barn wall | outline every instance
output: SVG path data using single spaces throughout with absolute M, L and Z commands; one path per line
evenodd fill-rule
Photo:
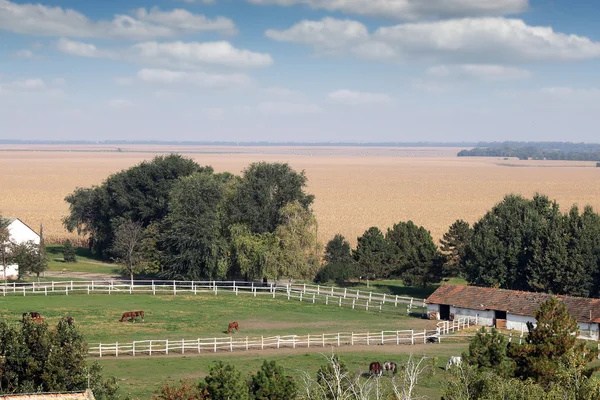
M 528 330 L 526 323 L 531 321 L 535 327 L 536 322 L 535 318 L 530 316 L 525 316 L 507 313 L 507 329 L 512 330 L 517 330 L 523 332 L 527 332 Z
M 14 264 L 12 265 L 7 265 L 6 272 L 6 278 L 4 275 L 4 270 L 3 266 L 0 266 L 0 279 L 17 279 L 18 277 L 18 265 Z
M 450 306 L 450 313 L 454 315 L 455 319 L 462 317 L 470 317 L 474 318 L 477 317 L 477 324 L 483 326 L 493 326 L 494 312 L 492 311 L 478 310 L 461 308 Z
M 437 304 L 427 304 L 427 314 L 429 317 L 429 319 L 438 320 L 440 319 L 440 312 L 439 314 L 440 306 Z
M 596 323 L 580 323 L 582 322 L 578 323 L 578 324 L 580 332 L 580 337 L 588 338 L 596 340 L 599 340 L 599 325 Z
M 15 220 L 10 224 L 8 228 L 11 240 L 18 244 L 24 243 L 29 241 L 33 241 L 34 243 L 39 244 L 40 238 L 38 234 L 32 230 L 26 225 L 19 220 Z

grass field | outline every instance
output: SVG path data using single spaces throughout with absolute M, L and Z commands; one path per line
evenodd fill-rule
M 249 336 L 261 335 L 308 334 L 414 329 L 432 328 L 435 324 L 431 321 L 408 317 L 400 313 L 406 310 L 399 307 L 398 314 L 368 312 L 320 304 L 301 303 L 297 300 L 275 299 L 265 295 L 256 297 L 246 294 L 235 295 L 227 293 L 217 295 L 205 294 L 195 296 L 139 295 L 56 295 L 52 296 L 4 297 L 0 303 L 0 318 L 19 322 L 23 312 L 36 311 L 41 313 L 52 326 L 63 316 L 72 315 L 89 343 L 109 343 L 151 339 L 167 339 L 171 340 L 223 337 L 229 322 L 237 320 L 240 324 L 240 335 Z M 145 310 L 145 323 L 119 323 L 122 313 L 131 310 Z
M 63 247 L 59 245 L 48 245 L 47 249 L 48 261 L 48 271 L 61 271 L 65 270 L 65 273 L 74 272 L 100 273 L 107 274 L 119 274 L 120 269 L 118 266 L 105 263 L 93 256 L 89 249 L 78 247 L 74 248 L 76 249 L 77 262 L 73 263 L 65 263 L 62 252 Z
M 7 216 L 18 217 L 35 229 L 43 222 L 48 237 L 66 236 L 60 220 L 69 210 L 63 198 L 76 188 L 100 184 L 110 174 L 151 158 L 160 152 L 180 152 L 205 165 L 212 165 L 216 171 L 241 172 L 251 161 L 288 161 L 293 168 L 306 171 L 310 192 L 316 195 L 314 207 L 319 223 L 319 239 L 325 243 L 337 233 L 342 233 L 353 243 L 369 226 L 377 226 L 385 230 L 395 222 L 410 220 L 429 229 L 435 240 L 440 238 L 452 222 L 459 218 L 472 222 L 481 216 L 508 193 L 512 192 L 530 196 L 537 192 L 545 193 L 568 209 L 573 203 L 590 204 L 600 210 L 600 174 L 594 163 L 588 162 L 507 160 L 491 158 L 454 158 L 458 149 L 359 148 L 215 147 L 122 146 L 122 152 L 115 152 L 116 147 L 73 146 L 67 149 L 55 146 L 16 146 L 4 145 L 0 160 L 0 184 L 4 194 L 0 198 L 0 212 Z
M 393 361 L 400 364 L 412 354 L 417 357 L 424 355 L 431 357 L 438 357 L 437 369 L 431 378 L 419 381 L 418 389 L 419 393 L 433 399 L 439 398 L 441 385 L 446 373 L 442 368 L 449 357 L 459 355 L 468 347 L 464 344 L 440 344 L 442 345 L 412 346 L 387 346 L 383 348 L 375 347 L 363 348 L 359 351 L 349 347 L 317 349 L 288 349 L 284 350 L 247 353 L 219 353 L 215 355 L 180 357 L 139 358 L 103 359 L 99 361 L 106 373 L 119 377 L 119 385 L 124 393 L 130 393 L 133 399 L 149 399 L 154 391 L 163 384 L 168 382 L 173 383 L 183 379 L 197 381 L 208 373 L 210 366 L 219 361 L 232 363 L 246 376 L 257 371 L 264 360 L 274 360 L 283 367 L 288 375 L 298 378 L 303 370 L 314 375 L 320 366 L 326 363 L 325 356 L 330 355 L 332 350 L 341 358 L 351 372 L 365 373 L 371 361 Z M 385 384 L 391 378 L 387 377 L 382 378 Z

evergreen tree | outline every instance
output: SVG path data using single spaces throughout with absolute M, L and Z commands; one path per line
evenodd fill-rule
M 296 384 L 293 378 L 284 375 L 283 368 L 277 365 L 275 361 L 269 362 L 265 360 L 261 368 L 256 374 L 251 376 L 250 381 L 250 398 L 257 400 L 294 400 L 297 396 L 297 389 Z
M 461 261 L 464 255 L 465 249 L 471 238 L 472 234 L 472 230 L 468 222 L 461 220 L 456 220 L 449 228 L 448 232 L 445 233 L 440 241 L 441 245 L 440 250 L 445 254 L 444 275 L 451 277 L 463 276 L 464 274 L 461 268 Z
M 65 262 L 72 263 L 77 262 L 77 260 L 75 250 L 70 240 L 66 240 L 66 241 L 63 246 L 63 258 Z
M 329 241 L 325 249 L 325 253 L 324 258 L 326 263 L 345 264 L 349 264 L 353 261 L 352 259 L 350 243 L 340 234 L 336 234 L 333 239 Z
M 469 364 L 475 366 L 480 371 L 491 371 L 501 376 L 508 378 L 514 376 L 514 363 L 508 355 L 508 342 L 505 336 L 499 332 L 493 327 L 490 333 L 483 326 L 470 342 L 468 352 L 463 354 L 463 360 Z
M 199 388 L 205 400 L 219 400 L 223 399 L 234 400 L 249 400 L 249 390 L 247 384 L 242 377 L 241 373 L 237 371 L 233 365 L 224 363 L 219 361 L 211 368 L 209 373 L 200 384 Z
M 358 273 L 364 278 L 369 279 L 384 277 L 388 275 L 387 266 L 388 254 L 387 243 L 382 232 L 376 227 L 372 227 L 365 231 L 363 235 L 357 239 L 357 246 L 353 254 L 353 256 L 358 265 Z
M 43 230 L 43 225 L 40 225 L 40 242 L 38 246 L 37 253 L 37 262 L 32 266 L 31 271 L 33 274 L 34 272 L 39 279 L 40 274 L 48 269 L 48 259 Z

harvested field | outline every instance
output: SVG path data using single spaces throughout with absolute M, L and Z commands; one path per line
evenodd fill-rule
M 101 183 L 108 175 L 162 153 L 179 152 L 203 164 L 212 165 L 216 171 L 241 172 L 249 163 L 260 160 L 289 162 L 292 168 L 305 170 L 309 180 L 309 191 L 317 196 L 314 207 L 319 223 L 319 238 L 324 243 L 339 231 L 352 242 L 370 226 L 378 226 L 384 230 L 396 222 L 410 219 L 430 230 L 435 240 L 439 239 L 453 221 L 459 218 L 472 222 L 481 216 L 508 193 L 520 193 L 526 196 L 541 192 L 557 200 L 565 210 L 575 202 L 581 206 L 589 204 L 600 210 L 600 169 L 590 162 L 504 160 L 499 158 L 455 158 L 457 148 L 369 148 L 347 147 L 255 147 L 181 146 L 122 146 L 119 153 L 116 146 L 5 146 L 0 147 L 0 186 L 2 190 L 0 209 L 3 215 L 20 218 L 36 230 L 42 221 L 49 239 L 67 236 L 60 222 L 68 210 L 64 197 L 76 188 Z

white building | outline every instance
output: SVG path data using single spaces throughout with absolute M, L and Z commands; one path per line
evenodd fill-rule
M 566 296 L 553 296 L 549 294 L 517 291 L 493 288 L 486 288 L 471 286 L 446 284 L 439 287 L 426 301 L 429 318 L 439 320 L 452 320 L 464 317 L 470 317 L 476 321 L 477 325 L 528 332 L 526 322 L 536 323 L 534 315 L 541 304 L 553 297 L 564 303 L 571 315 L 577 319 L 580 331 L 580 337 L 590 338 L 595 340 L 599 340 L 600 314 L 600 299 L 583 298 Z
M 20 244 L 31 241 L 36 244 L 40 244 L 40 235 L 20 220 L 15 218 L 5 218 L 8 222 L 9 239 L 11 243 Z M 0 264 L 0 279 L 16 279 L 18 276 L 18 264 L 7 265 L 6 272 Z

